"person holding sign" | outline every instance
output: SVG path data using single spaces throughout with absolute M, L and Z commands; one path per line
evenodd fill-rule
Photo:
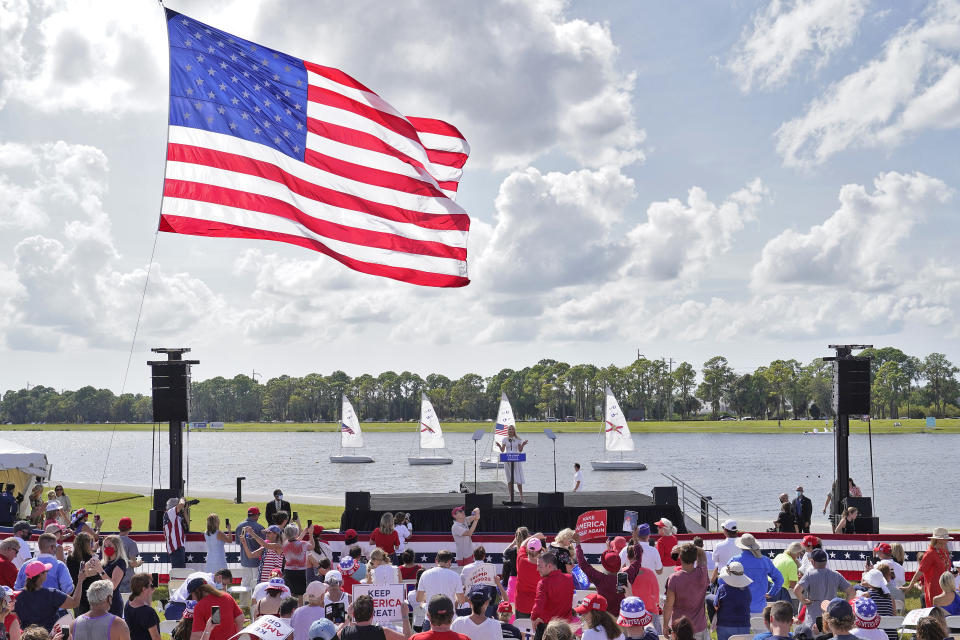
M 501 453 L 522 453 L 525 447 L 528 443 L 528 440 L 520 440 L 517 435 L 515 426 L 511 425 L 508 429 L 508 437 L 500 443 L 496 443 Z M 504 468 L 507 477 L 508 487 L 513 484 L 516 483 L 521 503 L 523 500 L 523 485 L 524 481 L 523 466 L 522 462 L 504 463 Z
M 381 602 L 375 603 L 374 598 L 369 595 L 359 595 L 353 603 L 352 608 L 352 616 L 355 624 L 343 626 L 339 631 L 338 636 L 340 640 L 406 640 L 411 634 L 407 603 L 399 599 L 399 617 L 403 625 L 403 634 L 374 622 L 375 613 L 380 617 L 383 612 L 382 621 L 387 622 L 391 621 L 385 616 L 392 610 L 391 603 Z

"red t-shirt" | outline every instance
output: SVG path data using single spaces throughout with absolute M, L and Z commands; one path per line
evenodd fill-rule
M 13 589 L 18 574 L 18 570 L 14 563 L 8 560 L 4 557 L 0 555 L 0 585 L 8 586 Z
M 661 536 L 656 540 L 655 547 L 660 555 L 663 566 L 674 566 L 680 564 L 671 558 L 671 551 L 678 543 L 678 538 L 674 535 L 669 536 Z
M 517 558 L 517 576 L 516 611 L 520 613 L 525 613 L 529 614 L 532 611 L 537 587 L 541 577 L 537 568 L 537 563 L 529 561 L 524 553 Z
M 353 586 L 360 583 L 359 581 L 349 576 L 344 575 L 343 578 L 342 590 L 347 593 L 352 595 L 352 590 Z
M 394 554 L 400 543 L 399 536 L 395 530 L 388 534 L 383 534 L 378 528 L 369 535 L 369 542 L 380 548 L 389 554 Z
M 466 635 L 451 631 L 436 631 L 432 629 L 425 632 L 417 633 L 411 636 L 409 640 L 470 640 Z
M 422 568 L 422 566 L 418 564 L 415 564 L 411 566 L 402 565 L 399 567 L 402 580 L 412 580 L 416 579 L 417 574 Z
M 230 594 L 224 594 L 220 596 L 206 595 L 197 602 L 194 612 L 192 631 L 197 632 L 203 632 L 211 615 L 213 606 L 220 606 L 221 623 L 212 628 L 210 640 L 227 640 L 240 630 L 235 623 L 235 617 L 242 615 L 242 611 Z

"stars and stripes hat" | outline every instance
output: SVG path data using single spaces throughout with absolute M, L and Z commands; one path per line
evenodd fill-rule
M 346 556 L 339 561 L 338 566 L 342 575 L 351 576 L 358 570 L 358 565 L 352 557 Z
M 182 615 L 183 618 L 191 619 L 194 615 L 194 612 L 197 601 L 193 600 L 187 600 L 185 604 L 185 609 Z
M 623 599 L 620 606 L 620 615 L 617 621 L 618 625 L 626 627 L 633 626 L 645 626 L 651 623 L 653 618 L 652 614 L 646 610 L 645 605 L 642 599 L 638 597 L 628 597 Z
M 870 597 L 858 597 L 849 602 L 852 606 L 855 616 L 855 621 L 856 627 L 864 629 L 874 629 L 880 626 L 881 618 L 875 602 Z

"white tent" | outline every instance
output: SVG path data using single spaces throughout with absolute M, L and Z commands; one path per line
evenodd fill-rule
M 49 478 L 51 471 L 51 467 L 44 453 L 38 452 L 16 443 L 0 439 L 0 483 L 17 485 L 14 494 L 19 492 L 27 496 L 39 477 L 41 482 Z

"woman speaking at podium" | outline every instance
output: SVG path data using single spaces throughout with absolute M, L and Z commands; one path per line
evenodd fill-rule
M 504 468 L 508 484 L 508 493 L 510 490 L 510 486 L 515 482 L 519 493 L 519 498 L 522 503 L 523 499 L 523 487 L 524 479 L 522 462 L 504 462 Z M 507 438 L 497 445 L 499 449 L 502 453 L 522 453 L 525 447 L 528 443 L 528 440 L 520 440 L 517 435 L 515 426 L 512 425 L 508 427 L 508 434 Z

